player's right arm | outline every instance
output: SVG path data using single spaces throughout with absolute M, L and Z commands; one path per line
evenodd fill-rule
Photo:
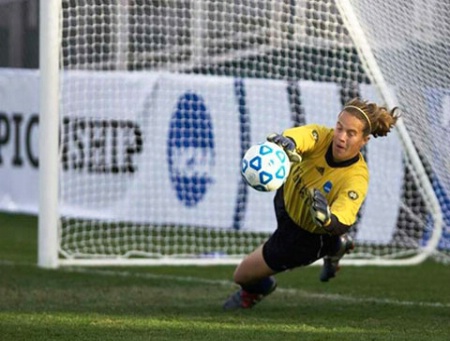
M 294 140 L 288 137 L 275 133 L 271 133 L 273 134 L 268 135 L 266 139 L 270 142 L 274 143 L 281 147 L 285 151 L 288 156 L 290 161 L 293 162 L 301 162 L 302 158 L 300 154 L 298 153 L 295 142 Z
M 318 125 L 313 124 L 299 127 L 296 127 L 285 130 L 282 134 L 273 133 L 267 136 L 267 141 L 275 143 L 284 149 L 292 162 L 300 162 L 302 159 L 302 155 L 313 149 L 319 138 L 319 134 L 325 128 Z
M 320 125 L 314 124 L 310 124 L 299 127 L 290 128 L 284 131 L 283 135 L 293 140 L 296 146 L 296 150 L 301 154 L 306 154 L 311 151 L 315 148 L 320 139 L 323 139 L 330 134 L 330 129 L 326 127 Z

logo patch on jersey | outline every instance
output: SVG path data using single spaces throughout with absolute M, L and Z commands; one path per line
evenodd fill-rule
M 316 165 L 316 169 L 322 176 L 324 173 L 325 169 L 322 167 L 317 167 Z
M 332 188 L 332 184 L 331 181 L 328 181 L 324 184 L 323 189 L 325 193 L 329 193 L 330 192 Z
M 348 193 L 348 197 L 353 200 L 357 200 L 359 196 L 358 195 L 355 191 L 351 190 Z
M 317 141 L 318 143 L 319 136 L 318 132 L 315 130 L 312 131 L 312 136 L 316 143 Z

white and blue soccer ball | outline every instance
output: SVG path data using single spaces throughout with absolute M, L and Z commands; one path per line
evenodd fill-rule
M 276 144 L 271 142 L 266 141 L 266 142 L 251 146 L 246 152 L 242 159 L 241 166 L 241 173 L 248 185 L 257 190 L 265 192 L 274 191 L 281 187 L 285 181 L 290 171 L 290 162 L 288 157 L 284 150 Z

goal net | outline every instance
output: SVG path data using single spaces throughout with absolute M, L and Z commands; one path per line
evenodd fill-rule
M 272 205 L 273 193 L 256 192 L 245 185 L 240 175 L 240 159 L 248 147 L 264 140 L 269 133 L 308 123 L 316 123 L 333 126 L 344 102 L 356 96 L 403 110 L 403 120 L 389 137 L 371 141 L 363 151 L 371 172 L 369 192 L 352 232 L 356 242 L 356 251 L 344 260 L 357 264 L 406 264 L 419 262 L 432 254 L 448 261 L 450 247 L 449 226 L 450 166 L 448 162 L 450 125 L 449 28 L 445 23 L 450 11 L 444 0 L 411 1 L 251 0 L 218 1 L 214 0 L 133 1 L 51 0 L 41 5 L 41 193 L 40 232 L 40 266 L 55 266 L 69 264 L 234 264 L 265 240 L 276 227 Z

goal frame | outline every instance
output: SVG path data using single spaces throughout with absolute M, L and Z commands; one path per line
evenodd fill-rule
M 444 221 L 442 211 L 436 194 L 422 162 L 401 117 L 400 117 L 396 125 L 396 129 L 406 152 L 417 172 L 421 183 L 426 191 L 427 197 L 432 201 L 428 204 L 434 213 L 435 224 L 429 242 L 425 248 L 421 249 L 421 252 L 411 258 L 401 259 L 373 259 L 373 265 L 413 265 L 421 263 L 433 253 L 437 247 L 442 234 Z M 351 36 L 357 50 L 365 71 L 378 92 L 385 101 L 388 107 L 393 108 L 398 106 L 398 101 L 388 85 L 379 68 L 373 54 L 370 46 L 356 16 L 349 0 L 343 0 L 341 1 L 336 1 L 337 6 L 345 25 Z M 343 259 L 342 263 L 361 265 L 372 264 L 372 262 L 364 260 L 347 260 Z
M 39 168 L 39 203 L 38 226 L 38 266 L 44 268 L 57 268 L 61 266 L 139 266 L 162 265 L 230 265 L 239 263 L 241 259 L 221 257 L 186 259 L 167 257 L 158 259 L 146 258 L 126 258 L 122 257 L 104 258 L 63 259 L 59 257 L 58 189 L 59 183 L 59 116 L 61 101 L 59 94 L 60 86 L 60 48 L 62 39 L 61 22 L 62 0 L 48 0 L 42 2 L 40 6 L 40 101 Z M 396 127 L 399 136 L 406 153 L 416 170 L 427 196 L 430 200 L 429 206 L 434 213 L 434 227 L 427 245 L 418 253 L 410 258 L 398 259 L 379 258 L 365 259 L 343 259 L 341 263 L 349 265 L 359 265 L 401 266 L 417 264 L 424 261 L 427 257 L 435 251 L 443 230 L 443 217 L 438 199 L 424 167 L 401 118 Z M 379 69 L 363 31 L 353 10 L 350 0 L 336 1 L 338 9 L 353 40 L 364 68 L 382 98 L 389 107 L 395 107 L 398 102 L 394 94 L 390 91 L 384 78 Z
M 59 108 L 60 104 L 59 89 L 60 74 L 59 63 L 59 55 L 61 40 L 60 15 L 62 8 L 61 0 L 50 0 L 40 2 L 40 32 L 39 39 L 40 99 L 39 108 L 40 112 L 39 155 L 39 202 L 38 225 L 38 266 L 46 268 L 56 268 L 60 265 L 58 251 L 58 176 L 59 168 L 58 164 Z

